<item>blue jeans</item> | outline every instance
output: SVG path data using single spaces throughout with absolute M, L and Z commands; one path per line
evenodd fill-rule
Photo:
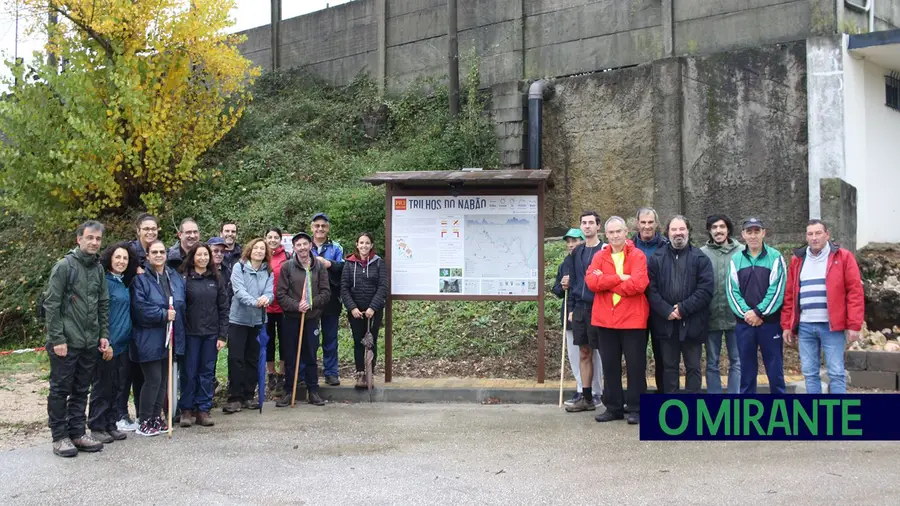
M 844 354 L 846 339 L 843 331 L 831 331 L 828 323 L 799 323 L 799 350 L 802 372 L 805 378 L 807 393 L 812 394 L 822 394 L 820 374 L 820 352 L 824 351 L 825 361 L 830 382 L 829 389 L 830 393 L 841 394 L 846 394 L 846 385 L 844 361 Z
M 188 335 L 185 342 L 185 353 L 180 381 L 182 385 L 182 394 L 177 407 L 183 411 L 188 410 L 196 410 L 208 413 L 212 408 L 213 387 L 217 355 L 217 335 L 200 336 Z
M 321 327 L 320 337 L 323 354 L 323 376 L 339 376 L 338 365 L 338 343 L 339 315 L 323 315 L 320 317 Z M 305 363 L 301 363 L 299 374 L 300 378 L 305 378 Z M 318 341 L 316 347 L 313 353 L 316 357 L 318 350 Z
M 720 371 L 720 356 L 722 345 L 722 336 L 724 332 L 729 363 L 727 387 L 727 393 L 732 394 L 740 393 L 741 366 L 738 347 L 734 329 L 727 330 L 712 330 L 708 332 L 706 352 L 706 367 L 707 391 L 711 394 L 722 394 Z
M 783 342 L 781 329 L 779 323 L 765 323 L 755 328 L 745 323 L 737 323 L 735 333 L 740 355 L 741 371 L 741 394 L 757 394 L 757 375 L 758 371 L 757 350 L 761 352 L 764 365 L 768 379 L 771 393 L 784 394 L 786 388 L 783 369 Z

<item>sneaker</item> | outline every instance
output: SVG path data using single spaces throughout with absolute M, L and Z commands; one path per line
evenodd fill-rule
M 168 432 L 169 428 L 167 422 L 163 417 L 157 416 L 153 421 L 154 426 L 156 427 L 159 432 L 163 433 Z
M 119 431 L 126 432 L 132 432 L 136 431 L 139 427 L 138 423 L 131 419 L 126 417 L 127 418 L 123 418 L 117 422 L 116 426 Z
M 245 400 L 241 405 L 242 409 L 246 409 L 251 410 L 259 409 L 259 403 L 254 400 Z
M 594 417 L 596 422 L 606 422 L 618 420 L 621 420 L 625 417 L 621 414 L 616 414 L 611 412 L 608 410 Z
M 89 435 L 85 434 L 78 438 L 72 439 L 72 443 L 79 451 L 90 452 L 96 452 L 103 449 L 103 444 Z
M 78 449 L 73 445 L 72 441 L 68 438 L 64 438 L 53 442 L 53 453 L 61 457 L 74 457 L 78 454 Z
M 340 381 L 338 376 L 334 375 L 326 375 L 325 380 L 326 384 L 330 386 L 338 386 L 340 385 Z
M 308 403 L 314 405 L 318 406 L 322 406 L 326 404 L 326 401 L 316 392 L 310 392 L 308 398 Z
M 215 423 L 208 412 L 198 411 L 196 413 L 196 425 L 204 427 L 210 427 L 215 425 Z
M 116 429 L 111 429 L 113 430 L 108 431 L 108 433 L 114 440 L 118 441 L 125 440 L 128 436 L 123 432 Z
M 596 408 L 593 402 L 589 400 L 582 396 L 583 397 L 572 405 L 565 408 L 566 412 L 573 412 L 594 411 Z
M 285 392 L 276 403 L 276 407 L 287 407 L 291 405 L 291 393 L 289 392 Z
M 602 394 L 593 394 L 593 402 L 595 406 L 599 406 L 602 405 Z
M 629 413 L 628 417 L 627 418 L 627 423 L 631 425 L 638 425 L 640 422 L 640 414 L 638 413 Z
M 137 435 L 150 437 L 159 435 L 160 433 L 159 429 L 155 426 L 155 419 L 147 419 L 139 425 L 139 427 L 136 431 Z
M 576 392 L 572 398 L 564 402 L 565 407 L 566 406 L 571 406 L 575 404 L 577 402 L 583 397 L 582 393 L 578 392 Z
M 231 414 L 236 413 L 242 411 L 241 402 L 237 401 L 226 403 L 226 404 L 223 408 L 223 413 L 227 414 Z
M 95 431 L 91 430 L 91 437 L 95 440 L 101 443 L 106 444 L 114 442 L 115 440 L 112 435 L 105 431 Z

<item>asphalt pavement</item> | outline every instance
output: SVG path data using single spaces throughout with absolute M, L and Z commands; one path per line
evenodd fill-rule
M 900 504 L 900 443 L 788 442 L 640 442 L 637 427 L 618 422 L 598 425 L 590 414 L 568 414 L 554 406 L 378 403 L 279 408 L 268 404 L 262 416 L 255 411 L 226 416 L 215 412 L 216 427 L 177 429 L 173 437 L 136 438 L 108 445 L 102 452 L 64 459 L 52 455 L 50 443 L 0 453 L 0 504 L 256 504 L 365 505 L 558 504 L 789 504 L 793 506 L 832 504 Z

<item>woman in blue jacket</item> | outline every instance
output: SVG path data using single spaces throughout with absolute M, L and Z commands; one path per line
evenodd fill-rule
M 97 361 L 90 395 L 88 425 L 92 432 L 92 437 L 105 444 L 126 439 L 126 434 L 118 429 L 117 424 L 119 417 L 117 401 L 124 390 L 126 397 L 128 389 L 127 380 L 130 362 L 127 351 L 131 340 L 132 322 L 131 324 L 129 286 L 134 278 L 138 265 L 137 257 L 127 242 L 121 242 L 107 248 L 100 256 L 100 261 L 105 270 L 109 296 L 109 346 L 104 352 L 99 353 L 101 360 Z
M 217 357 L 217 352 L 225 346 L 228 329 L 229 307 L 226 280 L 222 279 L 212 263 L 212 251 L 209 245 L 201 243 L 192 248 L 187 254 L 181 267 L 181 271 L 185 282 L 186 304 L 185 327 L 186 339 L 184 365 L 184 385 L 179 402 L 181 427 L 191 427 L 193 423 L 202 426 L 215 425 L 210 415 Z
M 166 344 L 166 331 L 168 322 L 174 322 L 174 350 L 177 355 L 184 355 L 184 317 L 186 304 L 184 282 L 177 272 L 166 266 L 166 249 L 163 241 L 155 240 L 148 249 L 148 270 L 135 278 L 132 289 L 132 303 L 133 345 L 130 350 L 133 360 L 140 363 L 144 378 L 141 392 L 138 435 L 154 436 L 169 429 L 161 416 L 169 375 L 168 360 Z M 169 307 L 169 296 L 174 298 L 173 309 Z
M 248 242 L 243 249 L 242 257 L 232 268 L 231 281 L 234 294 L 232 299 L 229 317 L 228 356 L 229 394 L 228 402 L 223 408 L 223 412 L 227 414 L 238 412 L 244 409 L 255 409 L 259 407 L 254 400 L 258 375 L 258 362 L 260 349 L 257 337 L 261 328 L 266 322 L 266 308 L 274 301 L 273 276 L 268 267 L 271 260 L 271 252 L 263 238 L 255 238 Z

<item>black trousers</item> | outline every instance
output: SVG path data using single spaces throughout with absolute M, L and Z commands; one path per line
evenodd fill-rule
M 168 357 L 161 360 L 141 363 L 141 367 L 144 379 L 144 382 L 141 389 L 139 420 L 141 422 L 154 417 L 161 416 L 162 410 L 168 387 L 169 378 Z
M 266 356 L 266 362 L 274 362 L 276 357 L 276 336 L 277 338 L 277 348 L 280 356 L 280 360 L 284 360 L 285 353 L 282 344 L 282 336 L 284 332 L 283 325 L 283 321 L 284 317 L 283 313 L 268 313 L 266 327 L 269 339 L 267 343 Z
M 108 431 L 116 429 L 116 422 L 120 419 L 117 404 L 117 400 L 123 388 L 130 364 L 127 353 L 120 353 L 108 361 L 98 358 L 95 368 L 94 378 L 89 400 L 89 406 L 88 427 L 93 431 Z
M 117 394 L 116 404 L 118 412 L 118 419 L 127 418 L 129 413 L 128 408 L 129 394 L 133 393 L 135 409 L 135 417 L 139 416 L 140 393 L 144 380 L 143 374 L 140 363 L 128 360 L 128 364 L 126 370 L 126 375 Z M 125 351 L 124 355 L 128 355 Z
M 69 347 L 65 358 L 55 354 L 51 345 L 47 345 L 47 350 L 50 360 L 50 386 L 47 401 L 47 410 L 53 441 L 57 441 L 67 437 L 75 439 L 85 435 L 85 427 L 87 402 L 98 354 L 96 349 L 81 349 Z
M 258 380 L 258 366 L 260 347 L 257 339 L 260 328 L 230 324 L 228 335 L 228 363 L 229 395 L 228 402 L 242 402 L 254 399 Z
M 645 345 L 649 342 L 651 345 L 652 353 L 655 365 L 654 375 L 657 388 L 657 393 L 661 394 L 666 393 L 665 387 L 664 366 L 664 360 L 660 338 L 651 334 L 649 320 L 648 323 L 648 329 L 646 330 Z
M 348 318 L 354 343 L 354 357 L 356 370 L 361 372 L 365 370 L 365 348 L 363 344 L 363 339 L 368 329 L 371 330 L 374 340 L 374 346 L 373 351 L 374 355 L 373 362 L 373 371 L 374 369 L 374 364 L 377 363 L 377 349 L 378 335 L 382 321 L 383 315 L 383 309 L 375 312 L 371 320 L 371 327 L 366 326 L 368 319 L 364 318 L 359 319 L 353 318 L 348 312 Z
M 676 337 L 661 339 L 664 370 L 665 393 L 674 394 L 680 390 L 680 369 L 679 365 L 682 357 L 684 361 L 686 373 L 685 389 L 686 393 L 700 393 L 702 385 L 701 363 L 702 351 L 702 341 L 688 339 L 681 341 Z
M 646 391 L 646 350 L 645 329 L 633 329 L 623 330 L 598 327 L 598 339 L 604 379 L 604 389 L 602 401 L 608 412 L 618 415 L 625 412 L 640 413 L 640 395 Z M 622 360 L 623 354 L 626 362 L 627 394 L 623 392 L 622 381 Z
M 304 324 L 303 341 L 300 347 L 300 359 L 303 366 L 304 379 L 308 392 L 314 392 L 318 390 L 318 370 L 316 356 L 320 341 L 319 320 L 315 318 L 306 318 Z M 299 342 L 301 320 L 291 315 L 284 315 L 284 338 L 282 342 L 285 355 L 285 381 L 284 392 L 292 392 L 296 364 L 296 360 Z

